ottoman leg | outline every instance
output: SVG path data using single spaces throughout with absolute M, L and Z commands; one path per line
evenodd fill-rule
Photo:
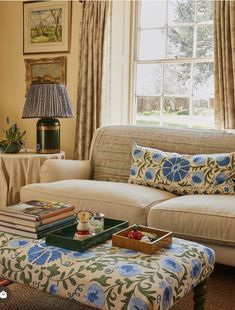
M 204 310 L 204 306 L 206 298 L 207 288 L 207 284 L 209 279 L 207 278 L 201 282 L 193 289 L 194 293 L 194 298 L 193 296 L 194 304 L 194 310 Z

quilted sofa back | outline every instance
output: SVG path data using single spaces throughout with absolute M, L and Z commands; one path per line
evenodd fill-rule
M 235 133 L 217 130 L 176 129 L 163 127 L 135 126 L 133 125 L 114 125 L 112 126 L 106 126 L 102 127 L 96 131 L 93 138 L 90 158 L 92 163 L 93 173 L 93 179 L 96 180 L 106 181 L 127 182 L 129 177 L 131 158 L 132 143 L 135 142 L 140 145 L 159 149 L 164 151 L 175 152 L 183 154 L 223 153 L 235 151 Z

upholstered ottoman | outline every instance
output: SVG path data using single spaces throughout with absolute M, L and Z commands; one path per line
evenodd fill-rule
M 0 232 L 0 276 L 2 275 L 7 279 L 28 285 L 46 292 L 66 298 L 74 299 L 82 303 L 102 309 L 162 309 L 167 310 L 194 287 L 195 293 L 195 309 L 203 309 L 206 291 L 205 284 L 213 270 L 215 257 L 212 249 L 196 243 L 174 238 L 172 245 L 153 255 L 148 255 L 127 249 L 112 247 L 111 241 L 81 253 L 45 245 L 44 240 L 32 240 Z

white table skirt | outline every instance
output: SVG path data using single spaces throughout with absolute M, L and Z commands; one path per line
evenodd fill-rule
M 23 150 L 16 154 L 10 154 L 0 153 L 0 207 L 4 207 L 8 205 L 12 205 L 17 203 L 20 201 L 20 197 L 19 193 L 22 186 L 33 183 L 40 183 L 40 169 L 44 161 L 48 159 L 64 159 L 65 157 L 64 151 L 56 154 L 38 154 L 31 150 Z

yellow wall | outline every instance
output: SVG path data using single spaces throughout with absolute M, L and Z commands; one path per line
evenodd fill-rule
M 36 125 L 37 119 L 21 119 L 25 98 L 25 70 L 24 59 L 29 58 L 33 59 L 45 57 L 67 56 L 67 86 L 69 95 L 73 105 L 73 110 L 76 115 L 77 82 L 78 68 L 78 51 L 80 31 L 81 11 L 81 5 L 78 1 L 72 3 L 72 26 L 71 49 L 70 53 L 61 53 L 39 54 L 23 55 L 23 3 L 20 1 L 0 1 L 0 90 L 0 128 L 6 126 L 6 116 L 10 117 L 11 122 L 16 122 L 22 129 L 26 129 L 27 133 L 26 148 L 35 148 L 36 142 Z M 65 151 L 67 158 L 72 158 L 73 154 L 75 127 L 75 118 L 73 119 L 60 119 L 61 125 L 61 149 Z M 0 131 L 0 139 L 3 140 L 3 135 Z

